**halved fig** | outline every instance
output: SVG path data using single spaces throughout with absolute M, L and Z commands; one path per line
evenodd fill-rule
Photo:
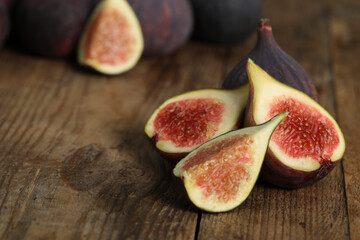
M 239 88 L 231 90 L 215 89 L 205 89 L 188 92 L 174 97 L 164 102 L 151 116 L 145 126 L 145 132 L 150 139 L 152 139 L 156 147 L 166 159 L 177 161 L 182 158 L 195 148 L 207 141 L 219 135 L 238 128 L 241 122 L 244 110 L 247 103 L 249 88 L 247 84 Z
M 338 125 L 331 115 L 315 101 L 307 95 L 276 80 L 269 75 L 262 69 L 249 59 L 247 66 L 250 85 L 249 105 L 245 120 L 246 125 L 255 125 L 260 124 L 270 119 L 280 112 L 288 111 L 289 115 L 277 128 L 271 138 L 261 175 L 265 179 L 275 185 L 287 188 L 295 188 L 308 185 L 326 176 L 342 158 L 345 150 L 345 142 L 344 137 Z
M 137 17 L 129 5 L 126 0 L 104 0 L 99 3 L 90 18 L 80 40 L 78 52 L 78 60 L 80 64 L 91 67 L 99 72 L 106 74 L 118 74 L 131 69 L 138 62 L 143 50 L 143 38 L 141 29 Z
M 231 210 L 238 206 L 247 198 L 254 186 L 259 174 L 264 158 L 269 141 L 271 135 L 280 122 L 286 117 L 287 113 L 280 113 L 269 121 L 261 125 L 241 129 L 220 136 L 207 142 L 196 149 L 178 163 L 173 171 L 174 175 L 182 179 L 189 198 L 194 205 L 201 209 L 211 212 L 222 212 Z

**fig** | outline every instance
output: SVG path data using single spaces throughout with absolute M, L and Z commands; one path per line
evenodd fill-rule
M 271 134 L 281 121 L 286 117 L 287 113 L 281 113 L 266 123 L 256 126 L 245 128 L 227 133 L 211 140 L 205 143 L 193 151 L 176 165 L 173 171 L 174 175 L 182 179 L 189 198 L 192 203 L 199 208 L 211 212 L 222 212 L 231 210 L 238 206 L 247 198 L 254 186 L 259 174 L 264 158 Z
M 78 49 L 78 63 L 92 68 L 99 72 L 106 74 L 118 74 L 127 71 L 134 67 L 140 58 L 143 50 L 143 38 L 138 19 L 126 0 L 103 0 L 97 5 L 88 22 L 81 36 Z
M 0 2 L 1 2 L 6 6 L 7 10 L 11 13 L 13 9 L 16 4 L 16 2 L 19 0 L 0 0 Z
M 140 22 L 144 37 L 145 46 L 143 56 L 160 56 L 172 53 L 184 44 L 189 38 L 192 32 L 193 26 L 193 13 L 188 0 L 129 0 L 128 2 L 133 8 Z
M 255 30 L 261 16 L 261 4 L 259 0 L 221 0 L 223 1 L 215 0 L 191 0 L 194 13 L 194 37 L 207 42 L 221 44 L 236 44 L 243 40 Z
M 150 117 L 145 126 L 145 132 L 155 145 L 155 146 L 165 158 L 175 163 L 186 155 L 191 151 L 205 142 L 219 135 L 235 129 L 240 125 L 245 107 L 247 103 L 249 89 L 247 84 L 234 90 L 214 89 L 205 89 L 187 92 L 169 99 L 159 106 Z
M 345 150 L 345 142 L 344 137 L 337 123 L 328 112 L 309 96 L 298 90 L 288 86 L 276 80 L 252 61 L 248 60 L 247 69 L 250 81 L 250 88 L 249 99 L 245 121 L 245 126 L 250 126 L 260 124 L 268 120 L 280 112 L 288 111 L 289 113 L 285 120 L 276 128 L 271 138 L 266 156 L 261 173 L 262 178 L 275 185 L 286 188 L 296 188 L 306 186 L 319 180 L 326 176 L 342 158 Z
M 50 57 L 64 57 L 72 55 L 75 51 L 79 37 L 87 18 L 88 12 L 90 7 L 89 0 L 79 0 L 75 1 L 69 0 L 22 0 L 17 3 L 14 15 L 15 33 L 17 39 L 22 46 L 29 51 L 38 55 Z
M 253 50 L 234 67 L 230 72 L 223 83 L 222 87 L 226 89 L 237 87 L 242 85 L 248 83 L 248 77 L 246 71 L 246 66 L 248 58 L 252 59 L 254 61 L 269 74 L 279 81 L 285 84 L 304 92 L 318 102 L 318 94 L 314 84 L 310 77 L 299 63 L 281 49 L 274 39 L 269 19 L 261 19 L 257 31 L 257 43 Z
M 8 36 L 9 32 L 10 25 L 10 21 L 7 9 L 5 5 L 1 2 L 0 3 L 0 48 L 3 46 Z

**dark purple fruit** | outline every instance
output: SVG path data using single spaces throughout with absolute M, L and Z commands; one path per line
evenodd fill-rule
M 273 36 L 272 29 L 269 19 L 261 19 L 258 29 L 258 38 L 257 43 L 254 49 L 236 65 L 226 78 L 222 87 L 228 89 L 237 87 L 245 84 L 249 82 L 246 69 L 246 65 L 249 58 L 250 58 L 255 62 L 270 75 L 279 81 L 287 85 L 297 89 L 305 93 L 318 102 L 318 94 L 314 85 L 314 84 L 309 76 L 300 64 L 281 49 L 276 42 Z
M 8 36 L 10 24 L 8 12 L 6 7 L 1 1 L 0 3 L 0 48 L 3 46 Z
M 48 0 L 44 1 L 40 0 L 22 0 L 18 2 L 15 14 L 16 35 L 21 45 L 32 53 L 44 56 L 57 57 L 61 57 L 68 56 L 74 53 L 77 43 L 90 9 L 90 4 L 89 0 L 79 0 L 75 1 L 69 0 Z
M 1 2 L 5 5 L 9 12 L 12 12 L 12 10 L 16 4 L 16 2 L 19 0 L 0 0 L 0 2 Z
M 194 18 L 195 22 L 194 29 L 194 37 L 201 40 L 213 43 L 226 44 L 234 44 L 240 42 L 252 33 L 256 28 L 261 16 L 261 4 L 259 0 L 191 0 L 194 12 Z
M 185 43 L 189 38 L 193 28 L 193 13 L 188 0 L 129 0 L 128 2 L 133 8 L 140 22 L 143 33 L 145 45 L 143 55 L 148 56 L 158 56 L 172 53 Z

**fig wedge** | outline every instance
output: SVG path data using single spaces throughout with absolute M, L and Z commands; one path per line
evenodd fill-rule
M 173 171 L 174 175 L 182 179 L 189 198 L 194 205 L 201 209 L 211 212 L 222 212 L 231 210 L 240 205 L 249 195 L 254 186 L 259 174 L 264 158 L 269 141 L 271 135 L 280 122 L 286 117 L 287 113 L 280 113 L 266 123 L 257 126 L 245 128 L 227 133 L 205 143 L 196 149 L 178 163 Z
M 126 0 L 102 0 L 96 7 L 90 18 L 84 31 L 82 34 L 78 48 L 78 62 L 82 65 L 90 67 L 101 73 L 112 75 L 119 74 L 129 70 L 134 67 L 140 58 L 144 46 L 141 28 L 135 13 L 129 5 Z
M 261 174 L 262 177 L 269 182 L 280 187 L 291 188 L 303 187 L 319 180 L 326 176 L 342 158 L 345 150 L 345 139 L 337 123 L 328 112 L 315 101 L 307 95 L 276 80 L 268 74 L 251 60 L 249 59 L 247 66 L 250 86 L 249 103 L 245 119 L 245 125 L 250 126 L 260 124 L 270 119 L 280 112 L 288 111 L 289 115 L 277 128 L 271 138 Z
M 187 92 L 169 99 L 159 106 L 151 116 L 147 122 L 145 128 L 145 132 L 155 145 L 161 154 L 167 159 L 176 162 L 185 156 L 194 149 L 205 142 L 219 135 L 238 128 L 242 120 L 245 107 L 247 103 L 249 88 L 247 84 L 239 88 L 231 90 L 215 89 L 205 89 Z

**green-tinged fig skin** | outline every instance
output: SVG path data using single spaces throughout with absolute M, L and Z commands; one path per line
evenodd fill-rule
M 254 31 L 261 16 L 261 4 L 259 0 L 190 0 L 194 11 L 194 38 L 207 42 L 227 45 L 239 43 L 247 37 Z
M 175 51 L 184 44 L 189 38 L 192 32 L 193 26 L 193 13 L 190 4 L 187 0 L 150 0 L 146 1 L 142 0 L 127 0 L 134 10 L 139 20 L 143 33 L 145 45 L 143 55 L 146 56 L 160 56 L 169 54 Z
M 84 26 L 90 10 L 90 4 L 89 0 L 79 0 L 75 1 L 67 0 L 48 0 L 44 1 L 40 0 L 22 0 L 18 2 L 14 12 L 15 35 L 17 40 L 22 47 L 34 54 L 47 57 L 66 57 L 75 53 L 76 46 L 82 30 Z
M 270 75 L 279 81 L 285 84 L 304 92 L 316 101 L 318 101 L 318 94 L 313 82 L 302 66 L 295 60 L 280 48 L 276 42 L 273 35 L 269 19 L 262 19 L 260 22 L 257 32 L 257 42 L 255 48 L 234 67 L 228 75 L 223 83 L 222 88 L 229 89 L 244 85 L 249 82 L 246 67 L 248 59 L 250 58 Z
M 0 48 L 4 45 L 6 41 L 9 34 L 10 25 L 10 21 L 8 12 L 6 6 L 0 0 Z

